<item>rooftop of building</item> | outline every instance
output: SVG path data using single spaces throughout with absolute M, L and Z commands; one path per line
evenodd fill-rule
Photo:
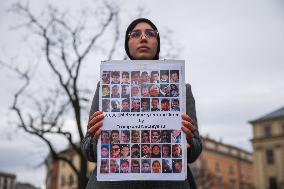
M 271 120 L 280 118 L 284 118 L 284 107 L 282 107 L 272 112 L 258 118 L 254 120 L 248 122 L 252 123 L 251 124 L 259 122 Z
M 224 143 L 213 139 L 206 136 L 207 137 L 203 137 L 204 148 L 209 150 L 213 150 L 214 152 L 219 153 L 230 156 L 234 158 L 237 158 L 242 159 L 247 161 L 252 162 L 253 156 L 252 158 L 252 153 L 243 149 L 240 148 L 229 144 L 224 144 Z
M 29 183 L 24 183 L 18 182 L 16 185 L 16 189 L 41 189 L 37 187 L 36 187 L 33 185 Z
M 16 175 L 14 174 L 9 173 L 1 171 L 0 172 L 0 177 L 8 177 L 14 179 L 16 178 Z

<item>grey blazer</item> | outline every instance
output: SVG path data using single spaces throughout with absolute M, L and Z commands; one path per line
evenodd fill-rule
M 96 173 L 97 174 L 96 167 L 95 169 L 90 177 L 87 187 L 87 189 L 124 189 L 122 188 L 131 189 L 148 189 L 146 188 L 153 189 L 192 189 L 196 188 L 194 179 L 191 172 L 189 166 L 187 171 L 188 178 L 184 181 L 110 181 L 112 182 L 104 181 L 97 181 Z M 97 147 L 94 140 L 87 131 L 85 138 L 81 142 L 81 148 L 86 157 L 88 161 L 95 162 L 97 161 Z M 188 163 L 194 162 L 202 152 L 202 145 L 201 138 L 198 131 L 196 131 L 193 138 L 191 139 L 189 143 L 191 147 L 187 150 L 187 159 Z M 192 93 L 190 84 L 186 84 L 186 113 L 194 120 L 197 126 L 197 121 L 195 105 L 195 101 Z M 90 112 L 90 116 L 95 112 L 99 110 L 99 91 L 100 83 L 98 83 L 95 94 L 93 99 L 91 108 Z

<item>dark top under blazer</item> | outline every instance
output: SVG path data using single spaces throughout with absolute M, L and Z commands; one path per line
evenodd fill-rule
M 138 189 L 145 189 L 149 188 L 157 189 L 161 188 L 162 189 L 192 189 L 196 188 L 195 184 L 194 179 L 191 172 L 189 166 L 187 171 L 188 178 L 184 181 L 110 181 L 97 181 L 97 172 L 95 167 L 95 169 L 90 177 L 87 187 L 87 189 L 113 189 L 117 188 Z M 196 131 L 193 138 L 189 141 L 190 147 L 187 151 L 187 163 L 191 163 L 195 161 L 202 152 L 202 143 L 201 138 L 198 131 Z M 81 141 L 81 148 L 86 157 L 88 161 L 95 162 L 97 161 L 97 146 L 92 138 L 87 131 L 86 137 Z M 195 101 L 192 93 L 190 84 L 186 84 L 186 113 L 194 120 L 197 126 L 197 121 L 195 105 Z M 90 112 L 90 116 L 95 112 L 99 110 L 99 91 L 100 83 L 98 83 L 96 91 L 93 99 L 91 108 Z

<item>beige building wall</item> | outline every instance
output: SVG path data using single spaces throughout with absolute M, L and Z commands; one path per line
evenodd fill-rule
M 0 189 L 15 189 L 16 185 L 16 175 L 2 172 L 0 172 Z
M 254 151 L 253 153 L 254 163 L 255 185 L 257 189 L 271 189 L 270 178 L 276 178 L 277 189 L 284 189 L 284 116 L 282 117 L 278 117 L 273 119 L 252 121 L 253 135 L 252 143 Z M 273 154 L 273 163 L 268 163 L 268 159 L 267 150 L 271 150 Z
M 76 174 L 75 174 L 71 168 L 66 162 L 60 161 L 59 161 L 57 182 L 56 185 L 56 189 L 77 189 L 77 184 L 78 182 Z M 66 152 L 65 153 L 65 157 L 69 158 L 73 163 L 78 170 L 80 163 L 80 161 L 79 156 L 74 153 L 73 153 L 70 151 Z M 95 167 L 95 163 L 88 162 L 88 175 L 90 176 Z

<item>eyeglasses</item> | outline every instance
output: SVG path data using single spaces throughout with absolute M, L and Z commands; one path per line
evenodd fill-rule
M 148 39 L 152 39 L 157 37 L 158 33 L 158 31 L 154 30 L 146 30 L 143 34 L 143 32 L 136 30 L 138 31 L 132 31 L 128 34 L 129 38 L 136 39 L 142 38 L 142 36 L 144 36 Z
M 112 148 L 113 151 L 117 151 L 121 149 L 119 148 Z

